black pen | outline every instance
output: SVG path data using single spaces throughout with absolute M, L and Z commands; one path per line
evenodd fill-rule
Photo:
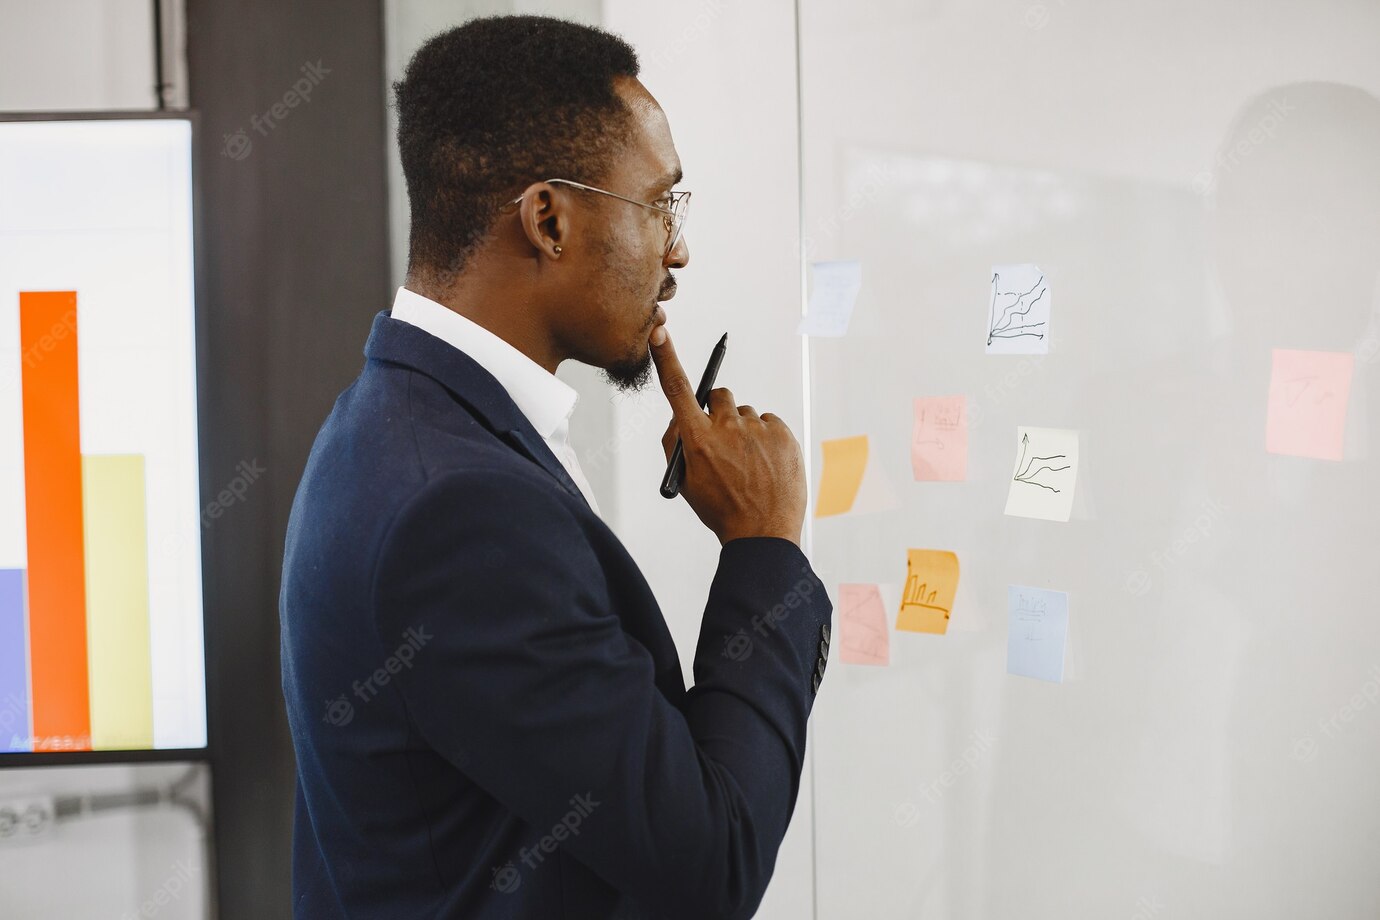
M 726 331 L 712 351 L 696 392 L 696 400 L 701 409 L 707 407 L 707 401 L 726 351 L 727 332 Z M 684 461 L 682 440 L 678 436 L 668 463 L 667 469 L 660 487 L 660 492 L 663 497 L 671 499 L 678 495 L 684 471 Z

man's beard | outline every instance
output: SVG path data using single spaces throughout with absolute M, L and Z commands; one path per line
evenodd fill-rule
M 641 391 L 649 381 L 652 365 L 650 351 L 644 351 L 640 357 L 617 362 L 602 369 L 604 378 L 621 393 L 636 393 Z
M 652 367 L 649 343 L 646 338 L 654 326 L 655 302 L 652 313 L 647 316 L 642 343 L 632 354 L 602 369 L 605 380 L 622 393 L 638 393 L 645 387 L 650 379 Z M 601 247 L 604 271 L 619 279 L 621 288 L 625 293 L 636 295 L 642 287 L 626 268 L 615 247 L 607 240 Z

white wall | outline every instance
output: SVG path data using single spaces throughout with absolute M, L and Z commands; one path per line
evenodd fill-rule
M 92 812 L 57 820 L 48 834 L 28 842 L 0 843 L 0 915 L 9 920 L 62 920 L 93 917 L 127 920 L 157 917 L 161 920 L 193 920 L 214 915 L 209 911 L 211 879 L 206 847 L 211 827 L 201 816 L 209 811 L 209 772 L 205 765 L 168 764 L 8 769 L 0 771 L 0 804 L 33 796 L 49 796 L 69 801 L 75 796 L 97 797 L 146 790 L 163 792 L 191 775 L 183 795 L 195 808 L 179 807 L 168 802 Z
M 34 111 L 134 109 L 155 109 L 152 4 L 146 0 L 59 0 L 49 3 L 34 3 L 23 0 L 0 0 L 0 111 Z M 186 107 L 184 19 L 181 3 L 164 3 L 165 82 L 173 85 L 166 97 L 168 107 Z
M 717 382 L 731 389 L 738 403 L 778 414 L 805 445 L 801 366 L 802 342 L 794 332 L 801 312 L 795 63 L 793 4 L 787 0 L 762 0 L 750 4 L 711 0 L 682 3 L 604 0 L 604 25 L 636 46 L 642 62 L 642 81 L 665 109 L 686 175 L 681 187 L 694 192 L 686 234 L 691 256 L 688 266 L 676 273 L 680 284 L 676 298 L 667 305 L 668 325 L 683 363 L 695 380 L 717 338 L 729 331 L 729 348 Z M 666 464 L 659 440 L 671 417 L 664 395 L 655 388 L 639 397 L 615 400 L 615 433 L 622 447 L 615 459 L 618 512 L 613 525 L 653 587 L 677 643 L 688 683 L 705 600 L 717 563 L 719 544 L 682 499 L 667 502 L 657 491 Z M 795 813 L 759 917 L 798 920 L 812 912 L 811 787 L 808 762 Z

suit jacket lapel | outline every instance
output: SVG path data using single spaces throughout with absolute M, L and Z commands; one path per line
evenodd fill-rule
M 499 435 L 509 444 L 540 465 L 554 476 L 568 492 L 579 498 L 583 502 L 587 500 L 564 466 L 554 455 L 546 443 L 528 423 L 525 430 L 518 428 L 510 429 Z
M 385 310 L 376 315 L 364 352 L 366 357 L 411 367 L 437 380 L 481 422 L 503 441 L 553 476 L 565 490 L 585 502 L 583 493 L 497 379 L 471 357 L 410 323 L 392 319 Z
M 391 318 L 385 310 L 376 316 L 365 349 L 366 357 L 413 368 L 437 380 L 479 421 L 509 446 L 550 473 L 567 491 L 585 501 L 581 491 L 499 382 L 471 357 L 413 325 Z M 678 652 L 663 617 L 636 610 L 637 616 L 620 616 L 626 631 L 649 650 L 656 664 L 656 686 L 677 708 L 683 704 L 686 693 Z

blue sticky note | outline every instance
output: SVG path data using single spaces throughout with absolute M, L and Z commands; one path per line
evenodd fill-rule
M 798 326 L 798 333 L 814 337 L 841 337 L 846 334 L 854 307 L 862 282 L 862 265 L 856 261 L 811 262 L 811 283 L 806 315 Z
M 1068 593 L 1039 588 L 1011 585 L 1008 589 L 1008 614 L 1009 620 L 1007 670 L 1009 674 L 1056 682 L 1063 682 L 1066 642 L 1068 627 Z

